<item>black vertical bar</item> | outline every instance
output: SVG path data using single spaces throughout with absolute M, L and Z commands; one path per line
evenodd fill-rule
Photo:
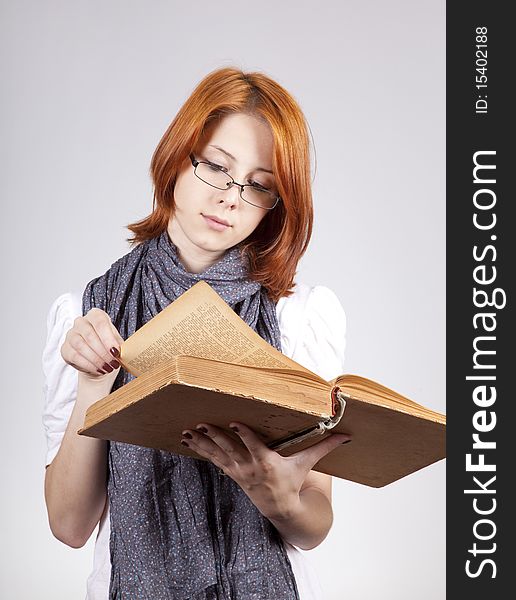
M 515 527 L 516 450 L 512 440 L 516 438 L 516 423 L 511 419 L 516 397 L 511 375 L 516 371 L 514 304 L 516 218 L 511 215 L 516 207 L 516 196 L 512 177 L 516 170 L 514 146 L 514 103 L 509 92 L 515 72 L 514 27 L 508 13 L 509 2 L 449 1 L 447 5 L 447 406 L 448 425 L 447 492 L 447 589 L 449 598 L 498 599 L 513 594 Z M 492 470 L 479 470 L 482 460 Z M 467 470 L 467 455 L 473 465 Z M 475 160 L 479 165 L 475 182 Z

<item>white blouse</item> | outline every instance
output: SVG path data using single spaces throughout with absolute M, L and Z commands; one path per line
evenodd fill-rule
M 328 288 L 297 283 L 291 296 L 278 301 L 276 308 L 281 336 L 282 353 L 328 380 L 343 373 L 346 324 L 345 313 L 336 295 Z M 47 339 L 42 358 L 43 371 L 45 376 L 43 421 L 47 442 L 46 466 L 50 464 L 59 450 L 77 394 L 77 371 L 62 360 L 60 352 L 67 331 L 72 327 L 75 318 L 82 315 L 82 293 L 64 293 L 53 302 L 47 317 Z M 101 518 L 95 546 L 93 570 L 87 581 L 87 600 L 107 600 L 111 568 L 109 550 L 109 510 L 107 506 Z M 285 544 L 297 583 L 301 600 L 322 600 L 322 593 L 315 572 L 311 567 L 307 555 L 290 544 Z

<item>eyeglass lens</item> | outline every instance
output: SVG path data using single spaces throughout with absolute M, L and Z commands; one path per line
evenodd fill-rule
M 222 190 L 227 189 L 232 180 L 227 173 L 207 163 L 199 162 L 195 170 L 196 175 L 206 183 Z M 245 186 L 241 192 L 242 198 L 246 201 L 256 206 L 264 208 L 272 208 L 277 203 L 276 195 L 268 191 L 255 188 L 251 186 Z

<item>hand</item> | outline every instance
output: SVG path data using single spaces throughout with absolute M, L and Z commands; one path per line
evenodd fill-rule
M 201 423 L 193 430 L 186 430 L 182 432 L 183 437 L 181 443 L 210 461 L 238 484 L 264 516 L 270 519 L 282 518 L 296 510 L 299 503 L 299 495 L 304 482 L 314 465 L 323 457 L 339 445 L 351 439 L 347 434 L 333 434 L 315 444 L 288 457 L 284 457 L 267 447 L 249 427 L 239 423 L 230 423 L 229 427 L 239 436 L 239 441 L 228 435 L 221 429 L 215 426 Z
M 121 364 L 116 359 L 120 354 L 120 347 L 123 340 L 107 313 L 97 308 L 93 308 L 84 316 L 76 318 L 73 326 L 67 333 L 61 349 L 61 354 L 64 361 L 72 366 L 82 373 L 85 379 L 97 379 L 107 374 L 115 375 Z

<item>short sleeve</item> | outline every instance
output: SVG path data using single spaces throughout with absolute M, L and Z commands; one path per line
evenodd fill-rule
M 65 363 L 61 355 L 60 350 L 67 332 L 73 325 L 74 319 L 82 314 L 80 299 L 77 294 L 66 293 L 58 297 L 51 306 L 47 317 L 47 336 L 42 358 L 42 365 L 44 377 L 44 404 L 42 420 L 47 442 L 46 466 L 50 464 L 57 454 L 62 440 L 76 399 L 78 378 L 76 369 Z
M 278 304 L 278 315 L 282 337 L 283 352 L 297 362 L 321 376 L 326 380 L 331 380 L 339 375 L 343 374 L 346 342 L 346 316 L 343 308 L 336 294 L 330 289 L 321 285 L 310 287 L 304 284 L 298 284 L 294 295 L 288 298 L 281 298 L 282 304 Z

